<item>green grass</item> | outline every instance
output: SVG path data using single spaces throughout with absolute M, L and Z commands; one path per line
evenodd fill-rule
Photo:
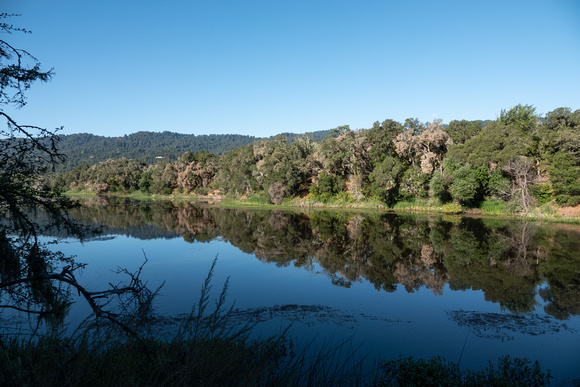
M 63 192 L 63 195 L 70 197 L 95 197 L 97 196 L 95 192 L 91 191 L 82 190 L 80 191 L 67 191 Z
M 453 203 L 451 205 L 450 210 L 446 211 L 445 209 L 446 207 L 439 202 L 434 202 L 427 199 L 417 199 L 413 200 L 406 200 L 400 201 L 394 204 L 392 208 L 396 211 L 409 211 L 425 213 L 457 213 L 453 211 L 461 207 Z
M 247 207 L 256 208 L 279 208 L 282 206 L 277 206 L 270 203 L 269 199 L 265 197 L 260 195 L 261 196 L 251 196 L 247 198 L 242 199 L 229 196 L 223 198 L 219 203 L 220 206 L 227 207 L 238 207 L 242 208 Z
M 169 195 L 146 194 L 138 191 L 129 194 L 111 193 L 107 195 L 130 198 L 138 200 L 167 200 L 175 202 L 202 202 L 207 199 L 216 200 L 220 206 L 227 207 L 271 209 L 332 209 L 385 211 L 389 210 L 400 211 L 408 211 L 429 214 L 459 214 L 498 217 L 515 217 L 532 221 L 536 220 L 557 223 L 580 224 L 580 218 L 559 216 L 556 211 L 558 207 L 552 203 L 548 203 L 535 207 L 526 215 L 516 212 L 509 203 L 501 200 L 486 200 L 482 202 L 479 208 L 467 208 L 455 203 L 442 204 L 428 199 L 420 199 L 400 201 L 395 203 L 391 209 L 383 202 L 375 198 L 369 198 L 361 200 L 354 199 L 345 193 L 327 198 L 317 198 L 312 195 L 301 197 L 285 198 L 280 205 L 271 204 L 268 197 L 261 193 L 245 198 L 227 196 L 220 199 L 206 197 L 193 194 L 185 194 L 176 193 Z M 72 197 L 95 197 L 96 193 L 89 191 L 67 191 L 66 195 Z
M 285 198 L 280 205 L 271 204 L 268 198 L 261 196 L 257 196 L 241 199 L 232 197 L 228 197 L 220 202 L 220 206 L 231 207 L 236 207 L 245 208 L 243 207 L 253 208 L 257 207 L 265 209 L 289 209 L 293 208 L 310 209 L 322 208 L 359 209 L 388 209 L 383 203 L 373 200 L 357 201 L 346 195 L 340 195 L 322 200 L 318 200 L 310 196 L 303 198 Z
M 484 200 L 481 205 L 480 208 L 483 213 L 489 215 L 504 215 L 510 213 L 508 205 L 505 201 L 501 200 Z

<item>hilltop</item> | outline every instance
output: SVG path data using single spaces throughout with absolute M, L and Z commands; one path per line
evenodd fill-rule
M 171 162 L 177 160 L 184 152 L 189 151 L 193 153 L 200 151 L 206 151 L 215 155 L 221 155 L 239 147 L 253 143 L 263 138 L 254 136 L 235 134 L 217 134 L 205 135 L 183 134 L 168 131 L 160 132 L 149 132 L 141 131 L 133 134 L 116 137 L 108 137 L 84 133 L 60 136 L 59 151 L 67 156 L 67 163 L 58 166 L 57 172 L 62 172 L 73 169 L 76 165 L 87 164 L 94 164 L 111 159 L 125 158 L 130 159 L 138 159 L 149 164 L 154 164 L 161 161 Z M 320 141 L 330 134 L 329 130 L 315 132 L 310 134 L 313 141 Z M 282 133 L 292 141 L 299 134 L 287 133 Z

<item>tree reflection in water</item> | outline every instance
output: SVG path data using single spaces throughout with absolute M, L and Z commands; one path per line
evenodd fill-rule
M 301 212 L 231 209 L 164 202 L 141 202 L 103 198 L 86 202 L 72 214 L 82 222 L 102 224 L 104 234 L 123 234 L 143 239 L 183 237 L 186 242 L 205 242 L 220 238 L 262 261 L 282 266 L 292 265 L 312 271 L 316 265 L 321 267 L 334 285 L 348 287 L 357 282 L 368 281 L 378 290 L 394 292 L 400 284 L 410 293 L 425 287 L 437 295 L 442 295 L 447 285 L 452 290 L 482 290 L 487 300 L 501 305 L 502 309 L 515 313 L 532 312 L 537 306 L 535 299 L 538 293 L 546 303 L 545 311 L 560 320 L 580 313 L 580 229 L 572 226 L 541 226 L 524 221 L 437 216 L 416 216 L 387 213 L 374 214 L 320 211 Z

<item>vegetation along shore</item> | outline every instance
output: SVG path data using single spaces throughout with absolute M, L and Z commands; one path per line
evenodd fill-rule
M 539 218 L 572 219 L 579 216 L 580 191 L 580 111 L 561 107 L 540 117 L 532 105 L 519 105 L 501 112 L 496 120 L 487 122 L 454 120 L 445 126 L 440 119 L 424 125 L 416 119 L 407 119 L 403 124 L 393 120 L 376 121 L 370 129 L 351 130 L 347 125 L 331 130 L 323 140 L 321 133 L 300 135 L 281 135 L 236 147 L 217 156 L 204 149 L 196 152 L 186 151 L 173 162 L 160 156 L 156 163 L 146 163 L 134 158 L 121 157 L 100 162 L 77 165 L 77 159 L 71 160 L 72 169 L 49 176 L 47 184 L 70 194 L 129 195 L 139 198 L 157 197 L 218 202 L 229 205 L 265 205 L 306 207 L 384 208 L 434 212 L 503 215 L 520 215 Z M 214 144 L 214 149 L 227 149 L 232 140 L 226 136 L 227 144 L 221 147 Z M 100 158 L 97 148 L 93 157 Z

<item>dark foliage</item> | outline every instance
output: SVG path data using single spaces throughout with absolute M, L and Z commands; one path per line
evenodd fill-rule
M 537 362 L 531 365 L 529 360 L 505 356 L 498 359 L 497 364 L 490 362 L 485 371 L 473 371 L 461 372 L 457 364 L 446 360 L 440 357 L 434 357 L 428 360 L 409 358 L 401 358 L 384 362 L 381 373 L 374 385 L 379 386 L 466 386 L 545 386 L 550 384 L 551 377 L 550 372 L 543 372 Z

